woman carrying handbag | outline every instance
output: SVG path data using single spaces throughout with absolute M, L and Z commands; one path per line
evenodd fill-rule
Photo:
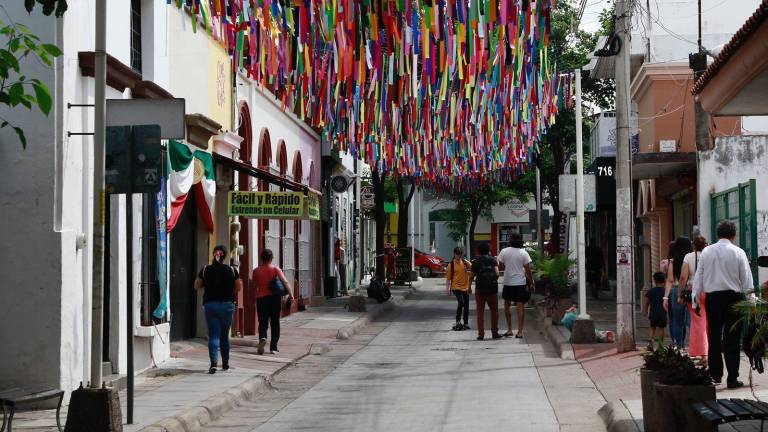
M 698 265 L 699 258 L 703 250 L 707 245 L 706 239 L 702 236 L 696 236 L 693 241 L 694 251 L 686 255 L 684 259 L 680 277 L 680 286 L 686 288 L 680 294 L 678 300 L 686 304 L 689 310 L 690 316 L 690 324 L 689 355 L 694 358 L 699 358 L 702 364 L 706 364 L 708 352 L 707 325 L 707 319 L 705 305 L 706 293 L 701 293 L 698 299 L 692 299 L 692 291 L 693 281 Z
M 294 299 L 291 287 L 283 272 L 279 267 L 272 265 L 274 255 L 270 249 L 265 249 L 260 256 L 260 265 L 253 270 L 251 281 L 256 287 L 256 302 L 258 318 L 258 331 L 259 335 L 258 354 L 263 354 L 267 339 L 267 329 L 271 326 L 270 354 L 278 354 L 278 343 L 280 336 L 280 322 L 282 298 L 287 295 L 290 302 Z

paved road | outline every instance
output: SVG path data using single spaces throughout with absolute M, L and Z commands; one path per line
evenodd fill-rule
M 512 339 L 475 341 L 476 331 L 451 332 L 455 301 L 441 292 L 442 286 L 432 279 L 417 296 L 398 309 L 398 313 L 374 324 L 361 334 L 348 341 L 333 343 L 331 352 L 320 356 L 310 356 L 283 372 L 274 381 L 275 389 L 232 411 L 206 429 L 212 431 L 442 431 L 596 431 L 605 429 L 596 412 L 605 401 L 577 363 L 556 358 L 536 328 L 528 328 L 526 339 Z

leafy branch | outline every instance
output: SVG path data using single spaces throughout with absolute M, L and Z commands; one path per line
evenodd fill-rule
M 29 78 L 22 74 L 21 67 L 22 61 L 28 57 L 35 57 L 47 66 L 52 67 L 54 59 L 63 53 L 56 45 L 41 42 L 39 37 L 31 32 L 29 28 L 24 25 L 12 22 L 7 24 L 0 19 L 0 34 L 6 41 L 5 45 L 0 48 L 0 104 L 4 104 L 11 108 L 15 108 L 21 105 L 31 110 L 36 106 L 44 115 L 49 116 L 52 105 L 52 99 L 48 88 L 45 83 L 38 79 Z M 26 148 L 27 141 L 23 130 L 4 118 L 0 118 L 0 128 L 12 127 L 23 147 Z M 26 2 L 29 10 L 29 1 Z
M 61 17 L 67 9 L 68 5 L 66 0 L 25 0 L 25 8 L 30 14 L 34 8 L 36 4 L 41 4 L 44 15 L 49 16 L 55 12 L 55 17 Z

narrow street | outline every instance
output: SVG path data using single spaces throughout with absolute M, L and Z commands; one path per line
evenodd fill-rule
M 474 313 L 471 317 L 473 331 L 451 332 L 455 301 L 443 292 L 442 279 L 428 279 L 423 287 L 411 300 L 352 339 L 333 343 L 329 353 L 306 358 L 277 376 L 273 383 L 274 390 L 261 395 L 227 414 L 205 429 L 211 431 L 283 431 L 304 430 L 327 431 L 451 431 L 455 430 L 576 431 L 604 430 L 604 426 L 596 412 L 605 401 L 578 363 L 557 358 L 531 320 L 525 339 L 475 340 Z

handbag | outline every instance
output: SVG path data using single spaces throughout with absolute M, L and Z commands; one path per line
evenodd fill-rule
M 694 270 L 693 275 L 689 277 L 689 282 L 687 283 L 685 288 L 681 291 L 680 296 L 686 304 L 687 303 L 692 304 L 692 292 L 690 280 L 692 280 L 696 270 Z M 696 269 L 698 266 L 698 252 L 694 252 L 696 265 L 695 263 Z
M 287 295 L 287 291 L 284 284 L 279 276 L 280 275 L 276 275 L 270 282 L 269 286 L 272 293 L 272 295 L 280 296 L 281 297 Z

